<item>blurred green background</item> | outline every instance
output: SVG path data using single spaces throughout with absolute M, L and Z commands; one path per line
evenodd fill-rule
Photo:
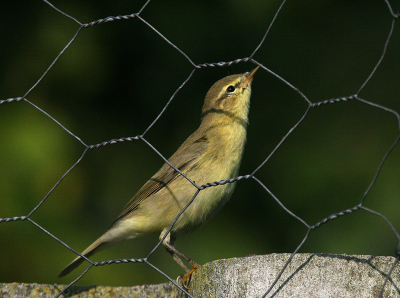
M 155 118 L 174 92 L 194 68 L 183 56 L 137 18 L 106 23 L 83 30 L 40 83 L 28 94 L 27 99 L 46 111 L 87 144 L 95 144 L 115 138 L 140 135 Z M 358 204 L 375 174 L 381 160 L 399 133 L 397 119 L 391 114 L 356 101 L 313 108 L 301 124 L 256 175 L 289 209 L 310 224 L 314 224 L 331 214 Z M 313 102 L 356 93 L 377 63 L 388 35 L 392 19 L 384 1 L 337 1 L 289 1 L 283 8 L 265 41 L 254 58 L 298 88 Z M 131 197 L 164 162 L 144 143 L 136 141 L 117 144 L 90 151 L 30 218 L 76 250 L 81 251 L 105 231 Z M 36 206 L 59 179 L 81 156 L 85 147 L 42 113 L 25 102 L 0 105 L 0 218 L 26 215 Z M 151 1 L 140 15 L 189 56 L 194 63 L 228 61 L 249 56 L 260 42 L 281 1 Z M 194 233 L 178 238 L 177 247 L 202 265 L 216 259 L 293 251 L 305 236 L 305 226 L 285 212 L 253 179 L 238 182 L 232 199 L 219 214 Z M 0 99 L 22 96 L 31 88 L 80 27 L 41 1 L 16 1 L 1 3 Z M 74 254 L 30 223 L 19 221 L 0 224 L 0 282 L 70 283 L 84 269 L 84 265 L 62 281 L 57 278 L 59 271 L 74 258 Z M 267 72 L 259 71 L 254 79 L 248 140 L 240 174 L 249 174 L 267 157 L 281 139 L 305 112 L 307 105 L 298 93 Z M 196 71 L 145 138 L 168 158 L 197 127 L 205 93 L 215 81 L 229 74 L 247 71 L 255 66 L 250 63 L 242 63 L 230 67 L 201 69 Z M 393 255 L 399 240 L 382 219 L 363 210 L 330 222 L 312 233 L 300 252 Z M 400 112 L 400 29 L 397 23 L 382 64 L 359 96 Z M 396 228 L 400 229 L 400 150 L 397 146 L 389 157 L 365 202 L 366 206 L 384 214 Z M 91 269 L 78 283 L 119 286 L 166 282 L 165 278 L 144 264 L 123 264 Z M 113 15 L 124 15 L 139 11 L 145 1 L 58 1 L 51 3 L 84 23 Z M 157 242 L 158 237 L 151 236 L 126 242 L 95 255 L 92 260 L 145 257 Z M 173 278 L 182 273 L 180 268 L 161 246 L 149 261 Z M 391 1 L 395 10 L 399 8 L 399 1 Z

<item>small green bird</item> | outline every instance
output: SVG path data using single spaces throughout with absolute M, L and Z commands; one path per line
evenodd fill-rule
M 216 82 L 210 89 L 206 95 L 202 110 L 200 127 L 182 144 L 168 161 L 199 186 L 207 183 L 237 177 L 244 149 L 251 91 L 252 79 L 259 66 L 252 71 L 242 74 L 230 75 Z M 160 233 L 161 240 L 178 214 L 188 203 L 192 198 L 197 190 L 190 182 L 177 171 L 165 163 L 157 173 L 150 179 L 144 185 L 128 203 L 120 215 L 105 233 L 81 253 L 88 258 L 95 253 L 125 240 L 153 233 Z M 200 191 L 192 203 L 179 218 L 163 242 L 167 250 L 178 264 L 187 272 L 183 277 L 184 282 L 199 265 L 179 251 L 174 246 L 177 236 L 193 230 L 200 226 L 219 210 L 229 199 L 233 192 L 236 183 L 229 183 L 207 188 Z M 60 272 L 59 277 L 65 276 L 81 264 L 85 259 L 79 256 Z M 189 270 L 182 259 L 188 262 L 194 268 Z

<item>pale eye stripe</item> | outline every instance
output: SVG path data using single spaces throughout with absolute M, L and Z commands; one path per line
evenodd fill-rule
M 237 81 L 224 85 L 224 86 L 220 92 L 218 96 L 218 98 L 222 98 L 221 99 L 225 97 L 226 91 L 228 87 L 232 85 L 233 86 L 237 89 L 238 88 L 240 84 L 240 80 L 237 80 Z

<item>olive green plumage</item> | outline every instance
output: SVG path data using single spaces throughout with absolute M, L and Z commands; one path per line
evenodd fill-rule
M 200 127 L 184 142 L 168 161 L 192 180 L 199 186 L 211 182 L 237 177 L 246 138 L 252 78 L 258 67 L 250 73 L 231 75 L 216 82 L 207 93 L 202 110 Z M 159 233 L 162 238 L 179 212 L 187 205 L 197 190 L 188 180 L 166 163 L 161 168 L 152 178 L 148 180 L 132 199 L 127 204 L 117 219 L 106 232 L 85 250 L 81 254 L 89 257 L 95 253 L 126 239 L 130 239 L 152 233 Z M 190 271 L 182 262 L 182 258 L 187 261 L 196 269 L 199 265 L 175 249 L 174 244 L 177 236 L 192 230 L 201 225 L 220 209 L 230 197 L 234 189 L 235 183 L 228 184 L 211 187 L 201 190 L 193 202 L 179 218 L 166 238 L 163 243 L 174 258 L 185 270 Z M 62 270 L 58 277 L 67 275 L 85 260 L 79 256 Z

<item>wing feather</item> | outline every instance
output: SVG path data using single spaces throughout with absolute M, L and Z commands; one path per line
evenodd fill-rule
M 145 199 L 158 192 L 181 175 L 180 173 L 166 163 L 165 163 L 155 175 L 147 181 L 137 193 L 131 199 L 124 208 L 122 212 L 116 220 L 110 227 L 110 229 L 119 221 L 138 208 L 138 207 Z M 188 138 L 168 161 L 183 173 L 187 173 L 201 158 L 205 153 L 209 145 L 207 137 L 203 134 L 199 135 L 195 133 Z M 192 143 L 191 145 L 187 143 Z M 190 148 L 190 151 L 187 149 Z

